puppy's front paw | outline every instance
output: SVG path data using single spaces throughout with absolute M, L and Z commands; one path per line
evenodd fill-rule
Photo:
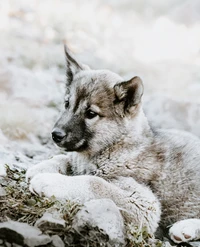
M 200 219 L 187 219 L 185 220 L 184 220 L 177 222 L 170 228 L 169 233 L 170 238 L 176 243 L 187 242 L 194 240 L 200 239 Z
M 62 200 L 74 200 L 79 202 L 82 203 L 89 200 L 94 199 L 94 196 L 90 189 L 90 183 L 91 177 L 89 176 L 79 176 L 71 177 L 56 173 L 44 173 L 34 176 L 33 178 L 30 182 L 30 186 L 29 188 L 32 193 L 37 194 L 40 196 L 44 196 L 48 197 L 55 196 L 57 199 Z
M 38 174 L 36 175 L 31 179 L 29 188 L 31 192 L 40 196 L 42 196 L 49 197 L 54 196 L 59 199 L 69 199 L 67 194 L 66 187 L 66 177 L 63 175 L 55 173 L 41 173 L 43 174 Z
M 41 166 L 40 167 L 40 163 L 28 169 L 26 173 L 26 182 L 29 182 L 34 176 L 43 172 L 43 170 Z

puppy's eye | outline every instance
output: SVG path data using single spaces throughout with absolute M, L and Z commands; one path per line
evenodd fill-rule
M 67 99 L 64 103 L 65 108 L 66 110 L 69 106 L 69 101 Z
M 91 119 L 96 117 L 97 116 L 99 115 L 97 113 L 92 111 L 93 110 L 87 110 L 86 113 L 86 118 Z

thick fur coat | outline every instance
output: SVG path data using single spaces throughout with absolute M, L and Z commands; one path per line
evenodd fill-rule
M 150 233 L 155 232 L 159 224 L 166 227 L 178 221 L 170 230 L 170 236 L 176 242 L 188 241 L 199 237 L 200 221 L 186 219 L 200 219 L 200 142 L 198 138 L 183 132 L 164 130 L 155 130 L 150 127 L 142 109 L 141 99 L 143 92 L 143 83 L 139 77 L 135 77 L 128 81 L 124 81 L 120 76 L 107 70 L 92 70 L 76 61 L 67 49 L 65 49 L 67 64 L 67 78 L 65 100 L 65 107 L 54 127 L 52 134 L 53 139 L 58 146 L 65 149 L 68 153 L 43 162 L 29 169 L 27 173 L 27 179 L 30 179 L 30 189 L 35 193 L 48 196 L 54 195 L 59 198 L 77 200 L 84 202 L 96 198 L 111 198 L 121 210 L 124 219 L 137 225 L 146 225 Z M 187 225 L 192 231 L 187 230 Z

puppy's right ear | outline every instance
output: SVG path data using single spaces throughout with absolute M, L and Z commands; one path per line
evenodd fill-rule
M 68 84 L 72 84 L 70 83 L 72 82 L 75 75 L 82 70 L 86 69 L 85 68 L 85 66 L 80 64 L 73 56 L 69 50 L 66 44 L 64 44 L 64 49 L 65 53 L 66 63 L 67 69 L 66 67 L 67 82 Z

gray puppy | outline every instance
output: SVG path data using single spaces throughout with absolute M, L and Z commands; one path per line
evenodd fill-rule
M 164 228 L 174 223 L 169 231 L 170 238 L 176 243 L 189 241 L 200 238 L 200 142 L 198 138 L 186 133 L 164 130 L 154 130 L 150 127 L 142 109 L 141 99 L 143 94 L 143 84 L 139 76 L 126 81 L 116 74 L 107 70 L 92 70 L 76 61 L 65 46 L 67 65 L 67 76 L 65 100 L 65 107 L 54 127 L 52 134 L 54 142 L 60 147 L 70 152 L 65 155 L 59 155 L 48 161 L 44 161 L 28 170 L 27 177 L 30 181 L 30 190 L 40 195 L 44 195 L 49 197 L 53 195 L 60 199 L 78 200 L 82 203 L 95 198 L 111 198 L 122 210 L 125 221 L 132 222 L 138 226 L 142 224 L 147 227 L 150 233 L 154 233 L 160 223 Z

